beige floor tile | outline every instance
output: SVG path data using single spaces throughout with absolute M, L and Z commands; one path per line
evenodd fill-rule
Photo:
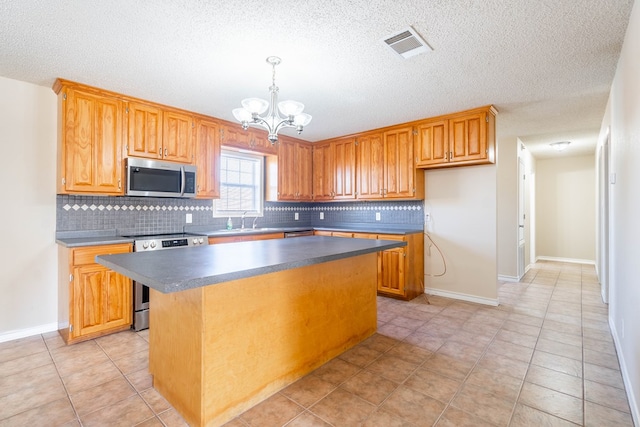
M 401 316 L 397 316 L 388 323 L 403 327 L 412 330 L 414 330 L 426 323 L 426 320 L 415 319 L 413 318 L 400 315 Z
M 488 390 L 482 387 L 478 387 L 469 383 L 465 383 L 460 391 L 456 395 L 451 404 L 455 408 L 462 410 L 474 416 L 499 426 L 507 426 L 513 409 L 515 405 L 515 401 L 509 401 L 495 395 Z
M 336 385 L 326 381 L 315 375 L 308 375 L 288 386 L 280 392 L 303 407 L 308 407 L 315 403 L 326 396 L 336 388 Z
M 369 416 L 362 426 L 363 427 L 414 427 L 415 425 L 395 415 L 383 410 L 378 409 L 371 414 Z
M 142 338 L 136 333 L 132 331 L 125 331 L 119 333 L 98 338 L 95 340 L 99 345 L 111 359 L 119 359 L 125 356 L 143 351 L 148 351 L 148 342 Z
M 156 415 L 172 408 L 167 400 L 154 388 L 150 388 L 139 393 L 143 399 Z
M 540 366 L 582 378 L 583 376 L 583 367 L 581 362 L 577 360 L 541 351 L 535 351 L 531 363 L 534 365 Z
M 408 336 L 413 332 L 413 329 L 407 328 L 389 323 L 386 324 L 379 328 L 377 332 L 382 335 L 398 340 L 402 340 Z
M 525 347 L 534 348 L 536 344 L 538 337 L 537 335 L 527 335 L 520 332 L 511 331 L 503 328 L 497 332 L 496 339 Z
M 158 415 L 158 416 L 166 427 L 188 427 L 188 425 L 181 415 L 174 409 L 169 410 L 164 412 Z
M 279 393 L 277 393 L 250 409 L 239 417 L 250 426 L 278 426 L 283 425 L 294 418 L 304 410 L 301 406 Z
M 435 372 L 446 377 L 459 380 L 464 379 L 474 366 L 474 363 L 452 358 L 448 356 L 439 354 L 434 354 L 422 364 L 422 368 Z
M 517 403 L 515 411 L 510 422 L 509 427 L 531 427 L 535 426 L 558 427 L 566 427 L 579 426 L 575 424 L 561 418 L 559 418 L 545 412 Z
M 420 363 L 411 363 L 386 354 L 377 359 L 366 368 L 367 370 L 397 383 L 401 383 L 413 373 Z
M 583 399 L 583 383 L 582 379 L 578 377 L 535 365 L 531 365 L 529 369 L 525 380 L 530 383 L 536 384 L 550 389 L 574 396 L 580 399 Z
M 613 342 L 608 341 L 604 341 L 586 337 L 583 337 L 583 348 L 592 350 L 613 355 L 616 355 L 617 353 Z
M 107 406 L 112 405 L 118 402 L 126 399 L 137 393 L 123 377 L 121 377 L 93 387 L 70 395 L 71 400 L 76 410 L 81 418 L 85 415 Z
M 617 427 L 633 427 L 634 424 L 630 414 L 625 412 L 618 411 L 611 408 L 587 401 L 585 401 L 585 419 L 584 426 L 589 427 L 616 426 Z
M 621 373 L 619 370 L 605 367 L 588 363 L 584 363 L 584 378 L 588 380 L 614 387 L 624 389 L 624 385 Z
M 21 373 L 28 370 L 43 366 L 52 364 L 52 360 L 48 351 L 44 351 L 19 358 L 10 360 L 4 362 L 0 362 L 0 378 Z
M 154 417 L 152 412 L 139 395 L 133 395 L 125 399 L 117 401 L 109 405 L 90 413 L 80 416 L 83 426 L 87 427 L 98 426 L 134 425 Z
M 110 360 L 103 350 L 92 341 L 76 344 L 63 348 L 52 350 L 52 355 L 57 368 L 62 376 L 66 377 L 74 373 L 81 367 L 85 369 L 106 363 Z M 76 349 L 71 347 L 75 346 L 81 346 Z M 94 343 L 93 346 L 89 343 Z
M 555 341 L 549 340 L 540 337 L 536 345 L 536 350 L 542 351 L 574 359 L 582 362 L 582 347 L 575 346 Z
M 153 386 L 153 378 L 147 369 L 143 369 L 136 371 L 132 372 L 126 375 L 126 378 L 136 390 L 138 392 L 143 391 Z
M 148 350 L 143 350 L 138 352 L 137 352 L 126 355 L 121 358 L 113 360 L 114 363 L 119 370 L 125 375 L 142 369 L 148 369 L 149 366 L 148 361 Z
M 583 337 L 593 339 L 604 341 L 608 342 L 613 343 L 613 339 L 610 331 L 606 331 L 598 330 L 586 327 L 582 329 Z
M 23 389 L 32 387 L 37 384 L 42 384 L 59 378 L 58 372 L 52 362 L 45 365 L 23 371 L 4 377 L 0 377 L 0 398 L 20 391 Z
M 522 389 L 519 399 L 519 403 L 529 406 L 563 419 L 578 424 L 582 424 L 583 420 L 583 400 L 566 394 L 530 383 L 525 382 Z
M 500 374 L 508 375 L 521 380 L 525 377 L 529 364 L 520 360 L 516 360 L 508 356 L 493 354 L 485 354 L 479 361 L 477 366 L 493 371 Z
M 488 335 L 484 335 L 462 329 L 457 331 L 445 341 L 452 342 L 456 342 L 460 343 L 474 347 L 477 347 L 481 349 L 485 349 L 490 343 L 493 338 L 494 334 Z
M 617 388 L 587 380 L 584 381 L 585 395 L 585 400 L 604 406 L 623 412 L 630 412 L 626 393 L 624 389 Z
M 27 341 L 20 345 L 7 346 L 3 348 L 0 346 L 0 363 L 15 359 L 17 359 L 37 353 L 48 351 L 44 341 L 41 339 L 36 339 Z
M 433 354 L 432 352 L 406 342 L 401 342 L 396 345 L 384 354 L 387 356 L 393 357 L 414 364 L 421 364 Z
M 311 407 L 310 411 L 317 416 L 335 426 L 354 426 L 363 423 L 376 408 L 376 406 L 342 389 L 337 389 Z
M 503 399 L 515 402 L 522 386 L 522 380 L 507 375 L 503 375 L 477 366 L 466 379 L 465 383 L 471 384 L 477 387 L 487 389 L 485 390 Z
M 445 403 L 449 403 L 462 384 L 462 380 L 449 378 L 427 369 L 421 367 L 405 381 L 404 385 L 412 389 Z
M 542 327 L 544 319 L 539 317 L 533 316 L 529 316 L 521 314 L 515 313 L 511 313 L 507 318 L 507 320 L 503 326 L 504 327 L 508 321 L 511 321 L 531 326 L 538 328 Z M 533 333 L 528 333 L 531 335 Z M 534 330 L 529 330 L 532 331 Z M 538 332 L 539 334 L 539 329 Z
M 0 420 L 13 416 L 25 411 L 66 397 L 66 393 L 60 377 L 50 377 L 45 380 L 40 380 L 30 383 L 28 387 L 23 387 L 14 393 L 6 395 L 0 399 Z
M 310 412 L 306 411 L 292 420 L 291 422 L 287 424 L 287 427 L 330 427 L 332 426 L 320 418 Z M 231 425 L 226 427 L 232 427 Z
M 437 422 L 436 427 L 494 427 L 495 425 L 465 412 L 459 409 L 450 406 L 445 411 Z
M 313 371 L 313 374 L 330 383 L 335 385 L 339 385 L 357 373 L 361 371 L 361 368 L 355 365 L 338 358 L 335 358 Z
M 446 338 L 442 338 L 427 334 L 427 333 L 417 331 L 406 337 L 404 341 L 408 343 L 432 352 L 436 352 L 446 341 Z
M 607 368 L 620 370 L 620 368 L 618 360 L 617 355 L 613 354 L 605 353 L 589 349 L 584 349 L 584 359 L 585 363 L 589 363 L 595 365 L 602 366 Z
M 540 338 L 580 347 L 583 345 L 582 340 L 582 336 L 578 335 L 569 334 L 549 329 L 543 329 L 540 335 Z
M 379 405 L 398 387 L 397 383 L 365 369 L 349 379 L 339 387 L 375 405 Z
M 65 397 L 31 408 L 5 419 L 0 418 L 0 426 L 5 427 L 13 426 L 17 427 L 30 426 L 60 426 L 77 420 L 76 415 L 68 398 L 69 397 Z
M 545 318 L 543 325 L 543 329 L 548 329 L 569 334 L 572 334 L 578 336 L 582 336 L 582 329 L 580 325 L 570 324 L 553 320 L 549 318 Z
M 381 409 L 405 420 L 417 426 L 432 426 L 440 416 L 446 407 L 444 403 L 404 386 L 400 386 L 384 403 L 381 407 Z
M 164 427 L 164 425 L 160 419 L 155 416 L 153 417 L 135 425 L 135 427 Z
M 368 365 L 378 358 L 382 353 L 378 351 L 363 345 L 358 345 L 353 347 L 340 355 L 338 357 L 343 360 L 358 366 L 360 367 L 364 367 Z
M 395 345 L 401 341 L 381 335 L 381 334 L 376 333 L 359 344 L 375 350 L 379 352 L 385 352 Z
M 64 383 L 69 394 L 74 394 L 82 390 L 90 388 L 120 377 L 123 375 L 109 359 L 102 363 L 90 366 L 86 369 L 81 369 L 81 367 L 76 371 L 74 371 L 67 375 L 62 377 Z
M 487 353 L 489 355 L 500 355 L 512 359 L 524 362 L 529 363 L 534 352 L 533 348 L 501 340 L 497 338 L 488 346 Z

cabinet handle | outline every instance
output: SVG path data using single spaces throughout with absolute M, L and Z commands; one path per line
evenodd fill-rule
M 168 150 L 166 147 L 164 151 L 164 156 L 166 157 L 168 154 Z
M 118 189 L 121 189 L 121 179 L 118 179 Z
M 450 151 L 449 154 L 449 160 L 451 161 L 453 158 L 452 151 Z
M 160 148 L 158 154 L 158 156 L 162 157 L 162 148 Z

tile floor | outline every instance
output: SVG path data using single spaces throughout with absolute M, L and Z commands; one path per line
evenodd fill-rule
M 607 306 L 602 303 L 593 266 L 539 261 L 520 283 L 502 283 L 499 290 L 501 306 L 490 307 L 431 296 L 406 303 L 379 297 L 379 332 L 233 420 L 227 426 L 499 426 L 633 426 L 616 354 L 607 322 Z M 0 344 L 0 426 L 186 426 L 179 414 L 154 390 L 148 372 L 147 333 L 122 332 L 68 347 L 55 332 Z

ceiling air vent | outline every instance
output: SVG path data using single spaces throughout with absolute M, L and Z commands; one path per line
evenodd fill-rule
M 410 27 L 408 27 L 399 32 L 384 38 L 383 41 L 388 46 L 396 53 L 406 59 L 433 49 L 431 48 L 417 32 Z

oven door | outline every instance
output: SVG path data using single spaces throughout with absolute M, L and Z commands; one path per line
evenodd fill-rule
M 138 331 L 149 328 L 149 288 L 143 284 L 133 281 L 133 303 L 134 307 L 133 318 L 133 330 Z

